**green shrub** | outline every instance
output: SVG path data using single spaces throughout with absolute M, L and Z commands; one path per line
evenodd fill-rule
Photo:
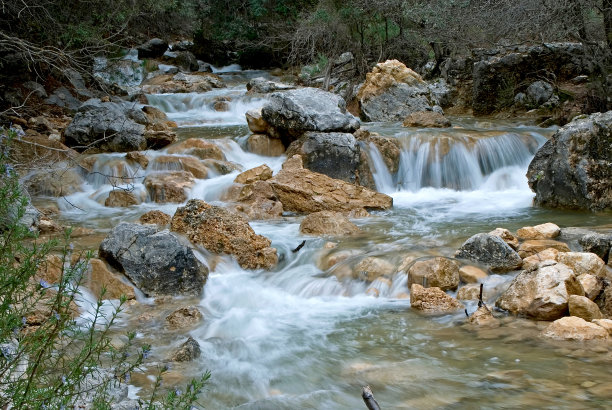
M 98 409 L 110 408 L 113 398 L 109 393 L 111 388 L 127 382 L 131 373 L 141 366 L 150 346 L 135 347 L 133 333 L 128 334 L 128 342 L 119 348 L 112 345 L 109 335 L 126 300 L 123 296 L 112 312 L 107 312 L 101 299 L 105 290 L 87 318 L 76 318 L 75 302 L 82 298 L 79 288 L 92 253 L 75 253 L 70 242 L 70 231 L 66 232 L 63 241 L 40 241 L 35 231 L 21 223 L 28 204 L 28 198 L 19 185 L 18 176 L 7 162 L 8 145 L 14 133 L 0 128 L 0 408 L 65 408 L 87 403 Z M 199 379 L 191 382 L 183 395 L 174 391 L 158 398 L 163 372 L 160 372 L 154 392 L 146 402 L 145 408 L 190 408 L 209 376 L 208 371 Z M 62 270 L 57 284 L 49 284 L 37 274 L 50 252 L 58 246 L 61 250 Z

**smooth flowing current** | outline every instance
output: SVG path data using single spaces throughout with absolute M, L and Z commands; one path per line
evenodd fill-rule
M 602 218 L 590 213 L 554 211 L 534 208 L 525 173 L 533 154 L 555 131 L 504 121 L 454 117 L 452 129 L 407 129 L 396 123 L 364 123 L 363 128 L 398 139 L 402 148 L 398 173 L 390 174 L 375 146 L 363 146 L 371 160 L 377 189 L 393 197 L 394 208 L 354 221 L 364 233 L 353 237 L 310 237 L 299 234 L 300 216 L 288 215 L 279 220 L 250 222 L 256 232 L 269 238 L 278 251 L 281 263 L 271 271 L 245 271 L 228 257 L 214 257 L 201 250 L 199 255 L 212 268 L 202 299 L 173 302 L 177 305 L 198 304 L 205 317 L 201 325 L 188 333 L 199 342 L 203 353 L 195 362 L 173 365 L 167 383 L 179 383 L 208 369 L 213 374 L 200 402 L 209 409 L 366 409 L 360 396 L 360 387 L 369 384 L 382 409 L 485 408 L 606 408 L 612 399 L 612 353 L 605 349 L 595 352 L 572 346 L 555 346 L 540 340 L 537 333 L 547 324 L 505 317 L 500 328 L 475 330 L 464 327 L 465 313 L 428 317 L 410 309 L 405 274 L 395 274 L 391 281 L 360 282 L 342 275 L 366 256 L 377 256 L 398 267 L 405 257 L 450 256 L 471 235 L 501 227 L 514 231 L 519 227 L 552 221 L 562 227 L 603 225 Z M 229 87 L 202 94 L 149 95 L 149 103 L 166 112 L 178 125 L 179 138 L 205 138 L 219 144 L 227 158 L 245 170 L 265 163 L 278 172 L 286 157 L 264 157 L 245 152 L 244 145 L 249 134 L 244 115 L 247 110 L 260 107 L 266 99 L 246 96 L 245 81 L 264 72 L 220 73 Z M 95 168 L 99 175 L 89 178 L 85 191 L 58 201 L 64 220 L 97 230 L 100 238 L 120 221 L 135 221 L 144 213 L 155 208 L 172 215 L 180 204 L 158 204 L 148 201 L 141 177 L 156 170 L 154 157 L 167 154 L 163 150 L 147 154 L 153 159 L 147 169 L 131 168 L 124 160 L 125 154 L 98 154 Z M 132 317 L 122 322 L 124 327 L 138 326 L 139 338 L 153 345 L 152 360 L 161 364 L 170 350 L 186 339 L 186 333 L 160 337 L 165 307 L 143 298 Z M 140 205 L 124 208 L 106 208 L 103 203 L 112 186 L 101 174 L 131 177 L 135 193 L 146 200 Z M 210 173 L 207 179 L 198 180 L 188 195 L 217 205 L 239 171 L 225 175 Z M 514 275 L 491 275 L 484 284 L 499 295 Z M 231 97 L 229 112 L 216 112 L 211 106 L 218 97 Z M 137 314 L 157 312 L 160 318 L 139 324 Z M 327 270 L 326 259 L 342 253 L 345 259 Z M 307 241 L 300 253 L 291 252 L 303 239 Z M 466 303 L 469 313 L 476 309 L 475 303 Z M 328 241 L 338 244 L 334 249 L 325 246 Z

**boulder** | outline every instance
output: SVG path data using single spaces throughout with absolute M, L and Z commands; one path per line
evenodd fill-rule
M 418 111 L 410 114 L 404 119 L 403 124 L 404 127 L 434 128 L 447 128 L 452 126 L 451 122 L 442 114 L 438 112 L 432 111 Z
M 176 57 L 170 60 L 170 63 L 175 65 L 179 67 L 182 71 L 191 72 L 199 70 L 199 64 L 195 55 L 188 51 L 176 51 Z
M 457 294 L 457 300 L 478 300 L 480 292 L 480 285 L 474 283 L 472 284 L 468 284 L 458 289 Z
M 146 169 L 149 163 L 149 157 L 143 153 L 136 151 L 131 151 L 133 152 L 128 152 L 125 157 L 126 161 L 132 162 L 136 164 L 142 169 Z
M 214 143 L 201 138 L 190 138 L 173 145 L 167 149 L 167 154 L 174 154 L 181 153 L 195 156 L 203 160 L 210 159 L 225 161 L 226 159 L 220 147 Z
M 80 174 L 76 170 L 68 168 L 69 169 L 58 169 L 36 172 L 27 178 L 25 182 L 25 186 L 29 194 L 35 196 L 49 196 L 56 197 L 67 196 L 82 190 L 82 185 L 84 181 Z
M 208 269 L 196 258 L 191 249 L 181 243 L 177 236 L 166 230 L 158 232 L 156 227 L 127 223 L 121 223 L 112 229 L 108 235 L 102 242 L 99 249 L 99 256 L 104 259 L 112 266 L 122 272 L 141 290 L 148 296 L 165 295 L 200 295 L 208 275 Z
M 518 253 L 521 258 L 526 258 L 541 252 L 550 248 L 556 249 L 560 252 L 569 252 L 571 251 L 568 245 L 562 242 L 553 240 L 539 239 L 534 240 L 528 240 L 522 243 L 519 248 Z
M 427 84 L 417 73 L 408 68 L 402 63 L 396 60 L 389 60 L 382 63 L 378 63 L 371 72 L 366 75 L 366 80 L 359 90 L 357 96 L 362 118 L 367 121 L 402 121 L 412 112 L 430 111 L 435 103 Z
M 260 180 L 254 182 L 243 186 L 238 185 L 234 185 L 237 189 L 237 196 L 231 199 L 232 193 L 229 194 L 229 200 L 233 200 L 240 203 L 234 208 L 239 212 L 245 214 L 248 219 L 253 220 L 259 220 L 276 219 L 281 217 L 283 212 L 283 207 L 273 190 L 269 182 Z
M 553 339 L 558 340 L 576 341 L 607 340 L 608 338 L 608 331 L 602 327 L 594 323 L 590 323 L 579 317 L 570 316 L 568 317 L 564 317 L 554 321 L 542 332 L 542 336 Z
M 154 158 L 151 169 L 160 171 L 163 170 L 183 170 L 192 174 L 194 178 L 205 179 L 208 177 L 208 169 L 202 161 L 196 158 L 189 156 L 167 155 L 161 155 Z
M 262 134 L 251 134 L 247 140 L 247 150 L 255 154 L 264 156 L 277 157 L 283 155 L 285 152 L 285 147 L 280 139 L 275 138 L 271 138 L 270 136 Z
M 561 252 L 558 256 L 558 261 L 570 267 L 574 271 L 576 275 L 589 274 L 603 278 L 607 277 L 607 270 L 604 261 L 593 253 L 579 252 Z
M 500 321 L 492 315 L 492 313 L 486 306 L 481 306 L 473 313 L 468 317 L 467 322 L 473 325 L 495 328 L 500 326 Z
M 128 191 L 124 190 L 112 190 L 109 194 L 105 201 L 104 205 L 108 207 L 127 207 L 139 204 L 140 201 L 133 192 Z
M 168 130 L 158 131 L 145 127 L 151 123 L 143 111 L 116 102 L 103 102 L 99 99 L 90 99 L 81 105 L 72 121 L 64 131 L 64 140 L 67 145 L 80 152 L 89 149 L 108 152 L 126 152 L 160 148 L 173 142 L 177 135 Z
M 131 88 L 139 85 L 144 79 L 146 75 L 142 62 L 124 58 L 117 60 L 100 56 L 93 59 L 93 76 L 98 80 L 110 87 L 114 91 L 118 91 L 118 94 L 128 94 Z
M 594 301 L 599 307 L 603 315 L 607 318 L 612 318 L 612 287 L 609 283 L 604 281 L 604 288 L 596 298 Z
M 155 76 L 144 81 L 141 87 L 141 91 L 146 94 L 179 93 L 201 93 L 210 91 L 215 88 L 223 88 L 225 85 L 219 76 L 214 74 L 199 72 L 187 74 L 183 73 L 174 74 L 166 74 Z
M 586 273 L 577 276 L 585 292 L 585 296 L 591 300 L 595 300 L 601 292 L 603 288 L 603 282 L 602 278 Z
M 372 282 L 380 278 L 389 277 L 393 274 L 395 270 L 393 265 L 384 259 L 376 257 L 366 257 L 359 262 L 354 268 L 352 276 L 355 279 L 368 282 Z
M 257 181 L 264 181 L 268 180 L 272 177 L 273 173 L 271 169 L 265 164 L 264 164 L 257 167 L 247 170 L 236 176 L 234 180 L 235 183 L 244 184 L 249 184 L 253 183 Z
M 313 235 L 327 235 L 346 236 L 356 234 L 362 231 L 343 214 L 339 212 L 327 211 L 320 211 L 307 215 L 301 223 L 300 226 L 300 232 L 304 234 Z
M 245 115 L 247 122 L 250 131 L 256 134 L 267 134 L 269 130 L 270 126 L 262 117 L 262 108 L 258 109 L 254 109 L 247 111 Z
M 285 163 L 282 170 L 269 180 L 274 191 L 282 204 L 285 211 L 308 213 L 316 212 L 325 210 L 349 213 L 366 209 L 375 209 L 382 210 L 392 208 L 392 198 L 384 194 L 378 193 L 364 187 L 358 186 L 304 169 L 301 164 L 301 156 L 294 156 Z
M 92 258 L 89 262 L 89 269 L 82 283 L 82 285 L 86 287 L 92 292 L 95 297 L 99 297 L 103 296 L 103 299 L 119 299 L 124 295 L 128 300 L 137 299 L 133 287 L 123 282 L 109 270 L 104 262 L 100 259 Z M 106 289 L 104 295 L 102 295 L 102 288 Z
M 64 269 L 63 259 L 56 255 L 51 255 L 49 254 L 38 264 L 37 271 L 35 278 L 38 282 L 43 281 L 50 285 L 54 285 L 59 283 L 62 277 Z
M 345 101 L 339 96 L 316 88 L 303 88 L 289 91 L 274 93 L 269 96 L 269 101 L 262 108 L 262 118 L 273 127 L 287 140 L 291 141 L 308 131 L 331 132 L 346 132 L 351 133 L 359 128 L 359 121 L 346 111 Z
M 415 262 L 408 270 L 408 288 L 414 283 L 427 287 L 436 287 L 444 290 L 456 290 L 459 284 L 459 266 L 457 262 L 443 257 L 437 257 L 427 260 Z
M 536 193 L 535 204 L 547 207 L 593 210 L 599 211 L 612 209 L 612 110 L 605 113 L 598 113 L 585 117 L 577 118 L 557 131 L 537 152 L 528 169 L 527 175 L 530 188 Z
M 399 166 L 401 151 L 399 140 L 397 138 L 381 136 L 375 133 L 374 133 L 361 129 L 354 133 L 355 138 L 359 141 L 374 147 L 378 150 L 386 166 L 391 174 L 395 174 L 399 170 Z M 363 171 L 360 170 L 360 177 L 363 177 Z M 368 169 L 372 167 L 368 163 Z M 365 186 L 363 183 L 360 184 Z
M 142 215 L 139 219 L 139 222 L 143 224 L 167 225 L 170 224 L 171 216 L 164 213 L 164 212 L 157 210 L 151 210 Z
M 247 91 L 246 95 L 262 94 L 266 94 L 271 93 L 277 91 L 282 91 L 295 89 L 295 86 L 287 84 L 280 83 L 268 80 L 262 77 L 257 77 L 250 80 L 246 85 Z
M 526 90 L 526 94 L 527 104 L 531 107 L 539 107 L 550 99 L 553 95 L 554 89 L 553 85 L 547 82 L 539 80 L 532 83 L 528 86 Z
M 498 272 L 502 273 L 518 269 L 522 264 L 522 259 L 501 237 L 489 234 L 481 233 L 473 236 L 467 240 L 455 254 L 456 258 L 470 260 L 485 265 L 494 272 Z
M 288 157 L 299 154 L 302 158 L 304 168 L 326 175 L 332 178 L 338 179 L 355 184 L 358 179 L 358 172 L 360 157 L 360 148 L 355 138 L 352 134 L 344 133 L 337 133 L 307 132 L 299 139 L 291 143 L 287 149 L 286 153 Z
M 509 287 L 496 302 L 496 306 L 517 315 L 521 315 L 538 320 L 554 320 L 568 314 L 568 301 L 570 295 L 584 296 L 584 291 L 574 272 L 565 265 L 551 261 L 551 265 L 541 266 L 532 271 L 521 271 L 511 283 Z
M 609 336 L 612 336 L 612 320 L 608 319 L 595 319 L 594 318 L 593 323 L 603 328 L 607 331 Z
M 548 248 L 544 250 L 523 259 L 523 264 L 522 268 L 525 270 L 533 270 L 542 264 L 549 264 L 548 261 L 552 261 L 557 262 L 560 253 L 557 249 L 553 248 Z
M 459 276 L 462 282 L 467 283 L 476 283 L 481 281 L 487 278 L 488 276 L 487 272 L 486 272 L 481 269 L 474 266 L 466 265 L 459 268 Z
M 147 175 L 143 182 L 144 185 L 147 190 L 152 201 L 159 203 L 166 203 L 170 202 L 179 203 L 186 201 L 187 197 L 187 190 L 193 187 L 195 181 L 191 173 L 184 171 L 176 171 L 172 172 L 160 172 Z
M 185 362 L 192 361 L 201 356 L 201 349 L 199 344 L 196 340 L 191 337 L 189 337 L 173 354 L 170 359 L 171 360 L 177 362 Z
M 517 250 L 519 246 L 519 240 L 508 230 L 504 228 L 496 228 L 496 229 L 488 233 L 491 235 L 498 236 L 504 240 L 512 249 Z
M 612 247 L 612 234 L 606 234 L 596 233 L 592 232 L 584 235 L 579 239 L 579 243 L 582 247 L 584 252 L 590 252 L 595 254 L 601 258 L 605 262 L 610 263 L 609 256 L 608 256 Z
M 410 288 L 410 302 L 413 309 L 419 310 L 428 313 L 440 314 L 451 313 L 461 309 L 464 307 L 461 303 L 454 298 L 448 295 L 439 288 L 433 287 L 425 288 L 418 284 L 413 284 Z
M 208 250 L 214 253 L 224 253 L 232 255 L 236 258 L 241 267 L 248 269 L 257 269 L 262 268 L 269 269 L 275 266 L 278 261 L 276 249 L 270 247 L 270 241 L 266 238 L 255 233 L 244 217 L 217 206 L 212 206 L 201 200 L 191 200 L 183 207 L 178 208 L 171 221 L 171 229 L 186 236 L 192 243 L 203 246 Z
M 167 42 L 161 39 L 157 38 L 153 38 L 142 44 L 137 47 L 138 55 L 138 59 L 142 60 L 145 59 L 153 59 L 161 57 L 165 53 L 169 46 Z
M 187 306 L 178 309 L 174 311 L 165 318 L 167 325 L 170 329 L 183 329 L 190 328 L 196 325 L 202 321 L 203 317 L 202 313 L 197 307 L 193 306 Z
M 561 233 L 561 229 L 556 224 L 550 223 L 540 224 L 540 225 L 524 227 L 519 229 L 517 233 L 518 238 L 522 240 L 543 239 L 552 239 L 557 237 Z
M 585 320 L 590 322 L 594 319 L 599 319 L 604 318 L 597 304 L 592 301 L 588 298 L 584 296 L 574 295 L 570 295 L 568 302 L 569 314 L 573 316 L 579 317 Z

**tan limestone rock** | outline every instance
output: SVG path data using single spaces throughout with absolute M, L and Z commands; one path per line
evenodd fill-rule
M 304 234 L 315 235 L 336 235 L 341 236 L 357 234 L 362 231 L 342 213 L 329 211 L 321 211 L 307 215 L 300 225 L 300 232 Z
M 174 329 L 184 329 L 193 327 L 202 321 L 203 317 L 202 313 L 197 307 L 193 306 L 187 306 L 178 309 L 174 311 L 166 317 L 166 323 L 169 328 Z
M 139 204 L 140 201 L 133 192 L 128 191 L 126 190 L 118 189 L 110 192 L 109 195 L 105 201 L 104 205 L 108 207 L 127 207 Z
M 383 259 L 375 257 L 366 257 L 355 266 L 353 273 L 353 277 L 356 279 L 372 282 L 378 278 L 390 276 L 394 271 L 394 266 Z
M 486 306 L 481 306 L 473 313 L 466 319 L 469 324 L 485 327 L 495 328 L 500 326 L 500 321 L 492 315 L 492 313 Z
M 201 245 L 213 253 L 224 253 L 232 255 L 236 258 L 241 267 L 246 269 L 271 268 L 278 262 L 278 257 L 275 249 L 270 247 L 270 240 L 260 235 L 255 234 L 245 218 L 226 209 L 216 206 L 212 206 L 201 200 L 191 200 L 183 207 L 178 208 L 171 221 L 171 230 L 185 235 L 192 243 Z
M 415 262 L 410 268 L 408 272 L 408 284 L 409 288 L 414 282 L 425 287 L 437 287 L 443 290 L 456 290 L 459 284 L 459 266 L 457 262 L 443 257 L 437 257 L 427 260 Z
M 458 289 L 457 294 L 457 300 L 479 300 L 480 286 L 479 284 L 467 284 Z
M 603 328 L 608 332 L 609 336 L 612 336 L 612 320 L 610 319 L 594 319 L 592 322 L 597 325 Z
M 140 223 L 145 224 L 169 225 L 171 221 L 171 216 L 167 214 L 158 210 L 151 210 L 142 215 L 139 219 Z
M 488 277 L 488 274 L 483 270 L 477 267 L 469 265 L 464 265 L 459 270 L 459 276 L 461 280 L 465 283 L 476 283 Z
M 118 276 L 117 276 L 111 272 L 103 261 L 99 259 L 94 258 L 89 261 L 90 267 L 89 271 L 82 284 L 89 289 L 97 297 L 101 295 L 103 287 L 107 289 L 103 297 L 105 299 L 118 299 L 124 294 L 128 300 L 137 298 L 136 297 L 133 287 L 121 281 Z
M 413 284 L 410 288 L 410 299 L 411 307 L 414 309 L 429 313 L 439 313 L 437 314 L 451 313 L 463 308 L 462 304 L 454 298 L 448 295 L 439 288 L 435 287 L 425 288 L 418 284 Z
M 528 270 L 532 270 L 537 268 L 538 266 L 546 261 L 558 261 L 558 257 L 560 252 L 554 248 L 548 248 L 535 254 L 527 257 L 523 259 L 523 269 Z
M 571 251 L 567 244 L 558 241 L 547 239 L 537 239 L 533 240 L 528 240 L 524 242 L 520 245 L 518 253 L 521 258 L 525 258 L 538 253 L 549 248 L 553 248 L 561 252 L 569 252 Z
M 488 233 L 491 235 L 494 235 L 499 237 L 503 239 L 509 246 L 515 250 L 517 250 L 519 246 L 519 240 L 508 230 L 504 228 L 499 228 L 499 227 L 494 230 Z
M 558 261 L 565 264 L 574 270 L 576 275 L 589 274 L 600 277 L 605 278 L 607 273 L 605 266 L 605 263 L 600 257 L 593 253 L 581 252 L 565 252 L 559 254 Z
M 245 115 L 247 122 L 250 131 L 256 134 L 267 134 L 270 126 L 262 117 L 261 107 L 260 109 L 254 109 L 247 111 Z
M 187 198 L 187 190 L 192 188 L 195 183 L 195 181 L 191 173 L 184 171 L 174 171 L 172 172 L 160 172 L 147 175 L 143 182 L 151 198 L 154 202 L 161 203 L 173 202 L 177 203 L 184 202 Z
M 264 164 L 257 167 L 247 170 L 236 176 L 234 182 L 241 184 L 249 184 L 253 183 L 257 181 L 265 181 L 271 179 L 273 173 L 271 169 L 265 164 Z
M 543 239 L 552 239 L 558 237 L 561 231 L 560 227 L 553 223 L 540 224 L 540 225 L 524 227 L 519 229 L 517 233 L 518 238 L 522 240 Z
M 206 179 L 208 176 L 208 169 L 203 162 L 196 158 L 188 156 L 166 155 L 162 155 L 155 158 L 152 167 L 156 170 L 167 170 L 174 171 L 183 170 L 191 173 L 195 178 L 202 179 Z
M 443 114 L 433 111 L 418 111 L 410 114 L 404 119 L 403 124 L 404 127 L 413 127 L 436 128 L 447 128 L 452 126 L 451 122 Z
M 227 160 L 220 147 L 214 143 L 204 139 L 196 138 L 190 138 L 180 142 L 169 147 L 166 151 L 170 154 L 175 154 L 180 153 L 193 155 L 201 159 L 214 159 L 223 161 Z
M 602 340 L 608 340 L 608 333 L 606 329 L 593 323 L 588 322 L 581 318 L 573 316 L 567 316 L 554 321 L 542 332 L 542 336 L 557 340 L 579 341 Z
M 603 288 L 603 282 L 602 278 L 586 273 L 584 274 L 578 275 L 578 279 L 580 282 L 585 292 L 585 296 L 591 300 L 595 300 L 601 292 Z
M 570 295 L 568 303 L 569 311 L 569 315 L 579 317 L 585 320 L 590 322 L 594 319 L 599 319 L 604 318 L 597 304 L 592 301 L 584 296 Z
M 330 211 L 347 212 L 365 209 L 389 209 L 392 205 L 392 198 L 374 191 L 301 168 L 297 168 L 297 164 L 291 161 L 291 168 L 285 167 L 270 180 L 271 184 L 285 211 L 308 213 L 326 210 Z
M 247 140 L 247 150 L 255 154 L 264 156 L 277 157 L 283 155 L 285 152 L 285 147 L 280 139 L 274 138 L 264 134 L 252 134 Z

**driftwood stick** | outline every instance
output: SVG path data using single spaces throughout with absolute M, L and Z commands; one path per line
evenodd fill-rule
M 294 253 L 295 253 L 299 251 L 305 244 L 306 240 L 303 240 L 296 248 L 291 251 Z
M 364 402 L 369 410 L 381 410 L 380 407 L 375 399 L 374 399 L 370 386 L 366 386 L 362 387 L 362 397 Z

